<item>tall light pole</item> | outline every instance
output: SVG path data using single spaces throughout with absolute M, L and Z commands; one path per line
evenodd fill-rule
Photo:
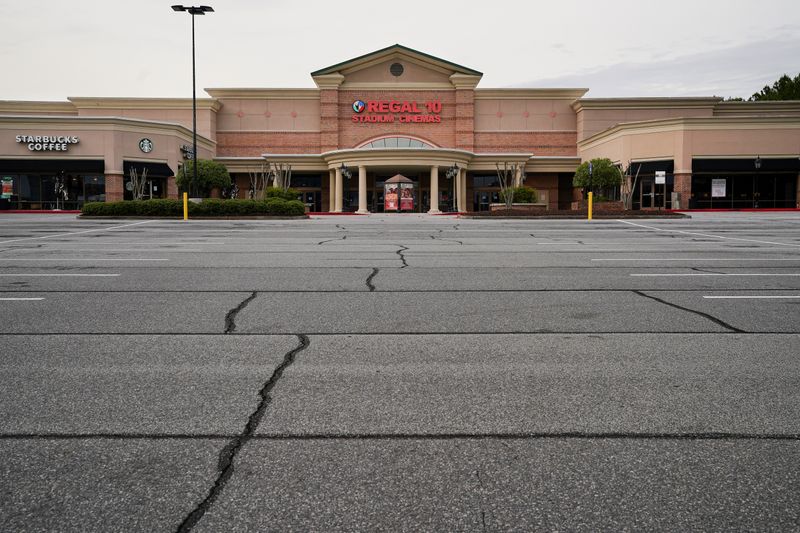
M 172 10 L 178 12 L 188 12 L 192 17 L 192 78 L 193 82 L 192 91 L 193 136 L 193 151 L 192 155 L 193 167 L 193 176 L 192 183 L 190 187 L 190 194 L 194 197 L 199 197 L 198 184 L 198 168 L 197 135 L 197 117 L 196 94 L 196 72 L 195 49 L 195 26 L 194 15 L 204 15 L 208 12 L 214 12 L 213 8 L 209 6 L 192 6 L 172 5 Z

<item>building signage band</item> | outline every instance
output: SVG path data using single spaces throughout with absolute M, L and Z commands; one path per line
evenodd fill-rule
M 80 139 L 76 136 L 46 136 L 16 135 L 16 143 L 27 144 L 27 148 L 31 151 L 67 151 L 70 144 L 78 144 Z
M 372 100 L 367 101 L 357 100 L 351 105 L 354 113 L 351 120 L 356 123 L 391 123 L 395 122 L 406 123 L 441 123 L 441 115 L 442 105 L 441 101 L 429 101 L 422 103 L 416 101 Z

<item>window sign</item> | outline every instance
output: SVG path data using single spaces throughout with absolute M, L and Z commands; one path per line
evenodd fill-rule
M 399 206 L 399 190 L 396 184 L 385 184 L 384 205 L 384 211 L 397 211 Z
M 414 185 L 411 183 L 400 183 L 400 210 L 407 211 L 413 211 L 414 207 L 414 200 L 413 191 Z
M 0 189 L 0 198 L 4 199 L 8 199 L 12 197 L 13 193 L 13 178 L 9 177 L 2 177 L 2 189 Z
M 712 198 L 722 198 L 726 197 L 726 178 L 719 179 L 712 179 Z

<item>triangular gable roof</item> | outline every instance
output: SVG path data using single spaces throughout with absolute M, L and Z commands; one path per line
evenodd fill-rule
M 358 66 L 359 64 L 370 63 L 383 57 L 387 57 L 397 53 L 404 55 L 451 70 L 455 73 L 465 75 L 482 77 L 483 74 L 480 72 L 413 49 L 399 44 L 395 44 L 390 46 L 343 62 L 315 71 L 311 73 L 312 77 L 322 76 L 336 73 L 347 69 L 351 69 Z
M 389 184 L 410 183 L 414 183 L 412 180 L 400 174 L 398 174 L 385 181 L 385 183 Z

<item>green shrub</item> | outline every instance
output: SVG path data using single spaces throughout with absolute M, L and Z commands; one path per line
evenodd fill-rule
M 231 186 L 231 178 L 228 170 L 223 164 L 210 160 L 199 160 L 197 165 L 199 193 L 205 195 L 213 188 L 227 188 Z M 180 189 L 188 191 L 190 183 L 193 178 L 194 166 L 194 160 L 188 160 L 175 178 L 176 184 Z
M 298 200 L 285 200 L 281 198 L 270 198 L 266 200 L 233 199 L 229 200 L 207 199 L 200 203 L 189 203 L 189 216 L 205 216 L 214 217 L 263 215 L 268 216 L 304 216 L 305 208 L 303 203 Z M 183 201 L 173 199 L 152 199 L 154 200 L 111 202 L 90 202 L 83 205 L 82 214 L 88 216 L 150 216 L 183 217 Z
M 537 194 L 535 189 L 528 187 L 518 187 L 513 189 L 513 203 L 535 203 L 537 199 Z M 501 199 L 505 202 L 505 194 L 501 191 Z
M 589 162 L 585 162 L 579 166 L 573 178 L 573 186 L 587 188 L 592 190 L 603 189 L 617 186 L 621 184 L 622 180 L 622 172 L 610 159 L 604 158 L 591 159 L 592 169 L 592 175 L 589 174 Z
M 274 187 L 270 187 L 266 189 L 266 193 L 265 195 L 267 199 L 274 198 L 279 198 L 290 201 L 293 200 L 298 200 L 301 194 L 299 191 L 290 188 L 285 191 L 283 189 Z

